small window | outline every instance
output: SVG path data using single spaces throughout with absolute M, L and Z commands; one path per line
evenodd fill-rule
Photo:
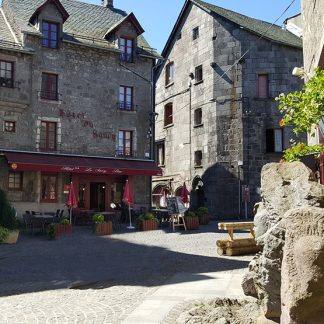
M 132 87 L 124 86 L 120 86 L 119 89 L 119 108 L 122 110 L 126 110 L 130 111 L 133 110 L 133 89 Z
M 174 62 L 170 62 L 172 63 L 167 64 L 165 72 L 165 85 L 167 86 L 173 83 L 174 81 Z
M 42 21 L 42 37 L 43 35 L 42 42 L 42 46 L 45 47 L 54 49 L 58 48 L 59 30 L 59 24 L 46 21 Z
M 133 58 L 134 44 L 133 39 L 129 39 L 121 37 L 120 39 L 119 37 L 119 48 L 121 51 L 121 60 L 124 62 L 129 62 L 129 63 L 133 62 Z
M 57 194 L 58 190 L 57 189 L 57 175 L 52 175 L 42 174 L 41 177 L 41 202 L 45 202 L 52 203 L 57 202 L 58 197 Z
M 40 138 L 40 150 L 47 151 L 55 151 L 57 147 L 57 123 L 55 122 L 42 121 L 41 123 Z
M 0 61 L 0 87 L 2 87 L 13 88 L 14 84 L 14 77 L 13 73 L 14 69 L 14 63 L 1 60 Z
M 201 167 L 202 165 L 202 151 L 198 150 L 200 151 L 195 151 L 195 157 L 194 155 L 195 160 L 194 158 L 195 167 Z
M 23 173 L 21 172 L 9 172 L 8 179 L 8 189 L 10 190 L 14 190 L 21 191 L 23 186 Z
M 4 124 L 4 130 L 5 132 L 14 133 L 16 132 L 16 122 L 14 121 L 5 121 Z
M 199 67 L 198 65 L 195 69 L 195 82 L 198 83 L 202 81 L 203 81 L 203 67 L 201 64 Z
M 40 97 L 43 99 L 48 100 L 52 100 L 57 101 L 58 99 L 58 75 L 54 74 L 46 73 L 42 73 L 42 80 Z
M 162 142 L 158 142 L 156 145 L 156 160 L 158 165 L 160 166 L 164 166 L 165 164 L 165 144 L 163 140 Z
M 195 110 L 194 113 L 194 125 L 197 126 L 202 125 L 202 110 L 203 109 L 199 108 Z
M 266 152 L 269 153 L 278 153 L 283 152 L 284 148 L 284 144 L 283 136 L 284 138 L 283 129 L 267 129 L 266 132 Z
M 118 133 L 118 146 L 117 155 L 120 156 L 133 156 L 133 131 L 125 130 L 120 130 Z
M 258 98 L 263 98 L 261 99 L 269 98 L 269 85 L 268 74 L 259 74 L 258 77 Z
M 164 126 L 168 126 L 173 124 L 173 104 L 171 103 L 167 103 L 169 104 L 165 105 L 164 112 Z
M 199 27 L 195 27 L 193 30 L 192 35 L 193 40 L 195 40 L 199 38 Z

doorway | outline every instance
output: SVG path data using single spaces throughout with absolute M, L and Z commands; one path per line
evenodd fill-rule
M 101 182 L 97 182 L 93 183 L 90 183 L 90 208 L 91 210 L 100 211 L 105 211 L 106 207 L 106 198 L 105 200 L 106 192 L 106 184 Z

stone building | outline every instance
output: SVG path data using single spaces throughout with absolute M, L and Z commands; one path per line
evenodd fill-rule
M 170 190 L 179 195 L 184 182 L 191 192 L 191 203 L 193 207 L 206 205 L 214 217 L 236 217 L 244 212 L 242 200 L 246 199 L 249 215 L 253 206 L 260 198 L 260 172 L 263 165 L 281 159 L 283 150 L 288 147 L 293 136 L 291 129 L 278 126 L 281 118 L 274 98 L 281 93 L 299 89 L 301 81 L 292 75 L 293 68 L 302 65 L 302 43 L 300 38 L 278 26 L 233 12 L 199 0 L 186 1 L 164 49 L 162 55 L 166 59 L 157 76 L 156 99 L 156 154 L 158 162 L 163 170 L 163 177 L 153 177 L 153 202 L 159 206 L 161 195 Z
M 3 0 L 0 10 L 0 147 L 1 154 L 0 186 L 7 191 L 10 200 L 19 212 L 27 210 L 53 211 L 64 206 L 67 199 L 68 185 L 72 179 L 78 196 L 79 209 L 108 210 L 112 202 L 120 204 L 124 184 L 127 177 L 133 183 L 136 205 L 150 205 L 150 190 L 151 176 L 161 173 L 151 158 L 149 133 L 152 113 L 151 83 L 152 69 L 156 59 L 156 54 L 142 36 L 144 30 L 134 15 L 115 8 L 112 0 L 96 5 L 70 0 Z

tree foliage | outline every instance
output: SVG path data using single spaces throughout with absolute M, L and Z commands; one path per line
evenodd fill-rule
M 279 124 L 283 127 L 289 125 L 293 126 L 294 132 L 297 134 L 306 132 L 314 136 L 313 131 L 313 126 L 319 124 L 320 120 L 324 120 L 324 70 L 318 68 L 315 72 L 315 75 L 306 83 L 301 91 L 297 91 L 286 94 L 282 94 L 275 99 L 279 102 L 279 110 L 285 115 Z M 324 153 L 324 145 L 317 145 L 309 146 L 303 143 L 298 143 L 286 150 L 284 156 L 285 160 L 289 162 L 299 160 L 300 157 L 311 154 Z
M 324 119 L 324 70 L 318 68 L 316 71 L 314 76 L 306 83 L 301 91 L 297 91 L 286 94 L 281 94 L 277 99 L 279 102 L 279 110 L 285 115 L 282 121 L 284 125 L 293 125 L 295 133 L 310 132 L 313 125 L 319 123 L 321 119 Z

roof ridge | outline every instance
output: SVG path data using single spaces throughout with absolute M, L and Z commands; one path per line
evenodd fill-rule
M 119 14 L 123 14 L 127 15 L 129 14 L 125 11 L 121 9 L 115 8 L 116 7 L 109 8 L 102 5 L 97 4 L 93 3 L 91 3 L 79 0 L 68 0 L 69 3 L 73 3 L 73 2 L 77 3 L 81 3 L 82 5 L 86 5 L 90 7 L 94 7 L 102 9 L 111 11 Z M 60 0 L 61 3 L 66 1 L 64 1 Z
M 212 3 L 207 2 L 202 0 L 190 0 L 199 4 L 199 3 L 204 6 L 205 5 L 207 5 L 215 7 L 221 10 L 225 10 L 226 11 L 242 17 L 245 17 L 257 21 L 271 25 L 275 26 L 281 29 L 283 28 L 281 26 L 264 20 L 256 18 L 240 13 L 233 10 L 218 6 Z

